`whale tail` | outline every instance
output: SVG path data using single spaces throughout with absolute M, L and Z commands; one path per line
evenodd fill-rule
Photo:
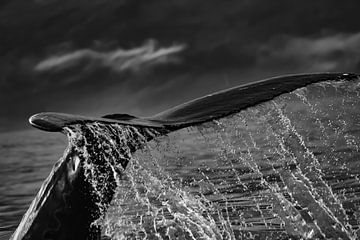
M 360 78 L 355 74 L 329 73 L 291 75 L 267 79 L 218 92 L 180 105 L 150 117 L 140 118 L 126 114 L 112 114 L 97 118 L 61 113 L 50 112 L 33 115 L 29 120 L 31 125 L 45 131 L 66 133 L 74 138 L 77 146 L 70 144 L 63 157 L 56 165 L 48 178 L 43 185 L 11 239 L 15 240 L 26 239 L 87 239 L 100 239 L 100 229 L 92 224 L 99 216 L 105 212 L 115 192 L 116 184 L 113 165 L 109 165 L 99 159 L 98 146 L 104 142 L 113 144 L 118 148 L 126 147 L 127 151 L 114 151 L 110 154 L 117 164 L 123 167 L 115 173 L 121 175 L 121 170 L 125 169 L 132 153 L 143 146 L 143 144 L 152 139 L 176 130 L 210 121 L 234 114 L 242 110 L 270 100 L 280 95 L 317 82 L 343 80 L 347 81 Z M 106 184 L 95 185 L 96 193 L 100 192 L 102 197 L 103 209 L 99 210 L 99 196 L 94 193 L 94 186 L 84 176 L 88 174 L 84 162 L 90 160 L 97 167 L 93 178 L 105 179 Z M 94 131 L 95 127 L 114 136 L 115 142 L 109 141 L 102 135 Z M 116 136 L 123 134 L 123 138 Z
M 318 73 L 314 74 L 310 74 L 290 75 L 271 78 L 239 86 L 211 94 L 182 104 L 162 112 L 150 117 L 140 118 L 126 114 L 112 114 L 106 115 L 100 118 L 88 117 L 76 115 L 60 113 L 52 113 L 52 112 L 36 114 L 29 119 L 30 123 L 35 127 L 45 131 L 60 132 L 67 126 L 79 123 L 96 122 L 102 122 L 108 124 L 114 123 L 133 126 L 146 127 L 171 131 L 221 118 L 270 100 L 282 94 L 290 92 L 313 83 L 325 81 L 350 80 L 359 78 L 359 75 L 350 73 Z

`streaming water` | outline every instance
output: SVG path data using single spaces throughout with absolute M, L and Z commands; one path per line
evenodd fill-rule
M 108 210 L 94 224 L 102 226 L 104 236 L 114 239 L 303 239 L 360 239 L 360 209 L 360 80 L 352 82 L 324 82 L 283 95 L 273 100 L 226 118 L 175 132 L 162 136 L 154 131 L 114 125 L 91 124 L 69 128 L 70 144 L 77 146 L 85 164 L 85 173 L 97 196 L 99 208 L 103 207 L 101 203 L 109 176 L 101 174 L 106 165 L 116 182 L 116 194 Z M 147 144 L 146 139 L 159 136 Z M 133 154 L 135 147 L 140 149 Z
M 73 162 L 83 164 L 85 177 L 92 187 L 93 197 L 98 208 L 98 218 L 92 225 L 101 227 L 103 238 L 116 239 L 360 239 L 360 79 L 350 82 L 325 82 L 311 85 L 231 116 L 218 120 L 166 134 L 149 129 L 117 125 L 106 125 L 99 123 L 72 126 L 65 129 L 69 137 L 69 146 L 65 155 L 75 150 L 80 161 Z M 114 197 L 109 207 L 109 189 L 116 189 Z

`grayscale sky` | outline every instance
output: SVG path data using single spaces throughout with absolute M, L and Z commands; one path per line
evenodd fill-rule
M 147 116 L 196 97 L 218 90 L 260 79 L 285 74 L 342 71 L 360 72 L 360 23 L 359 18 L 360 4 L 358 0 L 335 1 L 331 0 L 201 0 L 22 0 L 2 0 L 0 7 L 0 132 L 28 128 L 27 118 L 32 114 L 44 111 L 54 111 L 99 116 L 110 113 L 127 113 L 139 116 Z

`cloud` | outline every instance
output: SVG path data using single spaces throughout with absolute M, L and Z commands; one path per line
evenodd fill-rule
M 107 52 L 100 52 L 90 49 L 82 49 L 59 55 L 51 56 L 37 63 L 33 70 L 38 71 L 59 71 L 83 64 L 82 67 L 91 69 L 100 66 L 108 68 L 116 72 L 122 72 L 128 70 L 133 71 L 137 71 L 145 67 L 151 67 L 160 64 L 175 63 L 179 61 L 179 58 L 174 55 L 184 50 L 185 45 L 174 45 L 169 47 L 157 48 L 155 41 L 151 40 L 142 46 L 128 50 L 122 49 L 117 49 Z
M 260 47 L 258 51 L 258 64 L 263 66 L 288 69 L 303 69 L 309 72 L 320 71 L 360 71 L 360 33 L 355 33 L 353 34 L 337 34 L 315 38 L 293 37 L 277 38 Z
M 25 123 L 27 115 L 35 112 L 53 110 L 86 114 L 89 108 L 89 100 L 93 99 L 94 106 L 103 97 L 104 109 L 113 103 L 114 109 L 127 105 L 122 101 L 135 102 L 132 106 L 122 108 L 117 112 L 142 113 L 154 111 L 155 105 L 159 111 L 168 106 L 230 86 L 282 74 L 321 71 L 360 71 L 358 35 L 360 24 L 357 18 L 360 1 L 350 0 L 345 4 L 340 1 L 325 0 L 311 1 L 282 0 L 278 1 L 241 1 L 237 0 L 221 1 L 166 0 L 152 1 L 141 0 L 77 1 L 68 0 L 56 1 L 51 0 L 40 4 L 33 1 L 12 1 L 3 5 L 0 15 L 0 30 L 2 37 L 0 48 L 0 105 L 9 119 L 6 124 L 13 124 L 19 119 Z M 179 58 L 183 61 L 181 65 L 143 74 L 124 74 L 119 77 L 118 71 L 139 71 L 160 64 L 171 64 Z M 160 43 L 184 43 L 187 51 L 182 53 L 183 45 L 158 45 L 151 43 L 143 44 L 144 40 L 154 38 Z M 133 43 L 134 49 L 120 49 Z M 133 101 L 135 94 L 139 95 L 140 103 Z M 80 102 L 77 108 L 73 102 Z M 139 112 L 132 112 L 135 107 Z

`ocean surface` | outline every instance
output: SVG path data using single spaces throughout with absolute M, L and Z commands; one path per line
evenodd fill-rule
M 0 232 L 14 231 L 26 210 L 36 194 L 45 178 L 48 176 L 55 162 L 62 156 L 63 152 L 67 145 L 67 137 L 60 133 L 50 134 L 33 129 L 35 130 L 31 130 L 2 133 L 0 135 L 0 226 Z
M 133 156 L 122 178 L 118 180 L 116 196 L 104 217 L 97 222 L 103 229 L 103 236 L 113 239 L 338 239 L 360 239 L 360 80 L 349 82 L 327 82 L 313 85 L 279 97 L 273 100 L 248 109 L 232 116 L 168 134 L 150 142 Z M 42 133 L 38 129 L 0 134 L 0 236 L 14 231 L 22 216 L 54 164 L 61 156 L 67 144 L 66 136 L 58 133 Z

